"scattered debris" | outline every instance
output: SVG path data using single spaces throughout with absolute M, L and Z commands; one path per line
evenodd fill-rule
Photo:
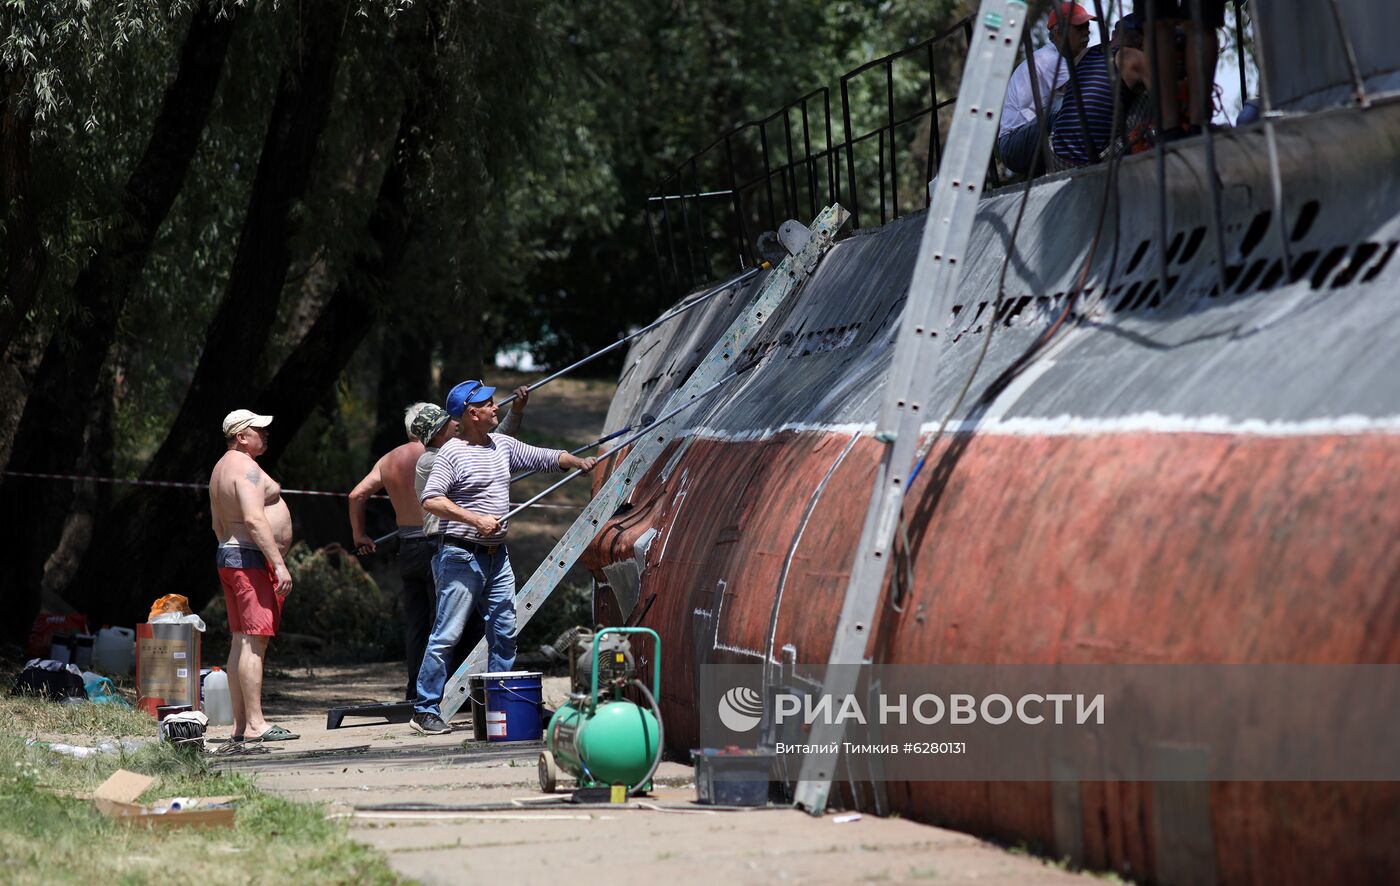
M 82 759 L 97 755 L 122 751 L 130 753 L 138 750 L 144 746 L 151 743 L 153 739 L 142 739 L 129 738 L 118 741 L 112 740 L 100 742 L 96 747 L 80 746 L 55 742 L 48 742 L 36 739 L 29 739 L 24 743 L 28 746 L 45 748 L 55 753 Z
M 135 800 L 155 782 L 155 778 L 123 769 L 119 769 L 94 791 L 93 800 L 98 810 L 105 816 L 128 824 L 156 828 L 196 827 L 201 828 L 228 827 L 234 824 L 236 796 L 183 797 L 158 800 L 149 805 L 137 804 Z

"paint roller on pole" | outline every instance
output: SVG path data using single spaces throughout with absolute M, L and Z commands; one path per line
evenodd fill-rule
M 760 265 L 743 272 L 719 286 L 712 288 L 644 327 L 635 331 L 605 347 L 525 387 L 527 392 L 531 392 L 579 368 L 685 313 L 723 292 L 732 290 L 771 266 L 765 262 Z M 498 407 L 504 407 L 516 400 L 516 394 L 511 394 L 497 403 Z
M 571 455 L 577 455 L 584 451 L 601 445 L 639 428 L 646 428 L 655 421 L 651 416 L 645 414 L 638 426 L 627 426 L 569 451 Z M 399 530 L 395 529 L 380 537 L 373 539 L 373 543 L 377 547 L 390 541 L 399 535 Z M 510 482 L 514 483 L 539 473 L 539 470 L 532 470 L 512 477 Z M 517 507 L 517 511 L 531 504 L 527 503 Z
M 651 323 L 589 355 L 527 386 L 528 393 L 581 367 L 702 304 L 714 296 L 733 289 L 771 266 L 767 261 L 705 292 Z M 630 426 L 599 438 L 594 441 L 570 451 L 573 456 L 634 430 Z M 383 545 L 399 535 L 397 529 L 373 540 L 375 546 Z M 498 402 L 498 407 L 505 407 L 518 398 L 514 393 Z M 512 478 L 512 483 L 539 472 L 531 471 Z M 651 423 L 648 416 L 644 416 L 640 426 L 645 427 Z M 517 510 L 523 509 L 527 505 L 521 505 Z
M 742 371 L 735 371 L 696 395 L 693 399 L 669 411 L 651 422 L 643 422 L 643 427 L 634 434 L 624 440 L 616 447 L 598 458 L 595 466 L 613 458 L 629 445 L 681 413 L 695 405 L 712 393 L 739 376 Z M 576 469 L 535 496 L 511 509 L 500 519 L 503 523 L 586 472 L 580 469 Z

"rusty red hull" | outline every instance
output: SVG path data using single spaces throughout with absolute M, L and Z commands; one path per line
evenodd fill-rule
M 1400 449 L 1391 435 L 1259 436 L 1232 434 L 1121 433 L 1089 436 L 963 435 L 936 449 L 910 492 L 908 514 L 913 583 L 897 609 L 887 597 L 872 645 L 876 662 L 1041 663 L 1400 663 Z M 772 661 L 788 645 L 804 663 L 826 658 L 879 452 L 874 439 L 845 433 L 783 433 L 761 441 L 694 440 L 663 479 L 658 468 L 639 487 L 632 510 L 611 522 L 590 552 L 591 569 L 632 557 L 636 538 L 655 527 L 637 603 L 642 623 L 659 631 L 666 649 L 662 705 L 672 748 L 682 750 L 696 742 L 694 695 L 697 663 Z M 1388 784 L 1218 784 L 1209 787 L 1217 873 L 1222 882 L 1313 880 L 1318 876 L 1363 883 L 1400 869 L 1393 837 L 1400 832 L 1400 787 Z M 890 803 L 903 814 L 1056 850 L 1055 786 L 1017 783 L 904 783 L 891 786 Z M 1080 784 L 1080 843 L 1085 864 L 1141 874 L 1161 870 L 1155 855 L 1152 784 Z M 724 602 L 714 636 L 697 636 L 691 612 L 709 608 L 722 581 Z M 615 605 L 600 587 L 600 618 L 617 621 Z
M 1273 180 L 1257 127 L 1218 135 L 1213 169 L 1198 144 L 1167 147 L 1171 177 L 1160 183 L 1151 157 L 1126 159 L 1111 183 L 1100 166 L 1038 180 L 1028 191 L 1020 235 L 1021 188 L 983 199 L 936 365 L 922 367 L 927 389 L 897 392 L 922 404 L 930 433 L 946 415 L 953 423 L 905 499 L 912 577 L 903 600 L 883 600 L 870 654 L 886 663 L 1400 663 L 1400 288 L 1400 177 L 1394 176 L 1400 102 L 1370 108 L 1277 120 L 1279 181 Z M 695 739 L 696 672 L 706 662 L 825 664 L 881 452 L 874 436 L 925 221 L 917 214 L 839 241 L 745 351 L 755 365 L 687 418 L 685 446 L 660 461 L 589 551 L 601 616 L 646 623 L 664 637 L 666 733 L 678 751 Z M 897 810 L 1160 882 L 1400 882 L 1400 793 L 1394 784 L 1060 783 L 890 784 L 886 799 Z M 638 339 L 630 353 L 606 427 L 609 431 L 659 414 L 747 300 L 735 295 Z M 635 540 L 657 529 L 638 569 Z M 1268 198 L 1280 180 L 1287 198 L 1277 210 Z M 1168 218 L 1150 198 L 1165 183 Z M 1203 182 L 1222 182 L 1219 205 Z

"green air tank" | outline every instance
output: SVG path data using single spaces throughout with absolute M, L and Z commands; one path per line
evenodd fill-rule
M 541 754 L 539 763 L 541 788 L 553 791 L 558 768 L 571 773 L 582 787 L 624 785 L 633 790 L 645 788 L 660 754 L 662 730 L 655 704 L 660 679 L 659 638 L 652 630 L 643 628 L 606 628 L 594 637 L 592 691 L 587 697 L 579 693 L 556 711 L 546 729 L 546 751 Z M 656 643 L 653 684 L 650 690 L 623 668 L 623 656 L 619 654 L 613 667 L 598 661 L 598 640 L 607 633 L 649 633 Z M 641 706 L 621 697 L 621 690 L 629 685 L 640 687 L 651 708 Z M 604 691 L 612 697 L 599 697 L 599 671 L 611 673 Z

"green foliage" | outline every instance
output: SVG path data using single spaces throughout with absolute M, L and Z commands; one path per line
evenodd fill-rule
M 82 0 L 5 0 L 0 5 L 0 65 L 8 72 L 23 72 L 23 83 L 18 95 L 23 102 L 32 103 L 37 124 L 57 124 L 62 113 L 75 111 L 82 116 L 81 127 L 90 133 L 99 127 L 95 104 L 75 107 L 73 93 L 87 91 L 104 77 L 114 75 L 126 52 L 165 40 L 169 24 L 193 6 L 192 0 L 129 0 L 115 4 Z M 217 4 L 229 8 L 237 4 L 232 0 Z
M 134 709 L 112 704 L 87 704 L 75 705 L 57 704 L 47 698 L 30 695 L 11 696 L 0 708 L 0 734 L 33 736 L 40 734 L 79 734 L 100 736 L 104 739 L 152 735 L 153 723 L 150 715 Z M 6 673 L 5 682 L 13 679 Z
M 586 4 L 554 2 L 545 17 L 549 43 L 556 47 L 546 111 L 540 118 L 540 140 L 553 148 L 542 164 L 523 179 L 511 204 L 522 214 L 529 288 L 526 299 L 508 305 L 507 341 L 527 345 L 543 362 L 561 365 L 603 345 L 655 314 L 677 295 L 658 289 L 643 208 L 652 189 L 684 159 L 742 121 L 760 118 L 819 86 L 834 87 L 842 72 L 939 32 L 958 17 L 958 3 L 897 0 L 816 3 L 805 0 L 657 4 L 627 0 L 603 0 Z M 901 184 L 907 194 L 920 187 L 929 136 L 912 127 L 903 133 Z M 883 76 L 864 76 L 851 83 L 857 133 L 869 130 L 878 121 L 859 117 L 859 109 L 885 107 Z M 901 116 L 916 107 L 928 84 L 921 66 L 896 66 L 896 103 Z M 760 145 L 755 135 L 736 143 L 736 175 L 742 182 L 762 173 Z M 700 170 L 702 189 L 728 187 L 727 169 Z M 941 82 L 955 90 L 958 63 L 951 57 L 939 60 Z M 842 140 L 838 93 L 833 90 L 833 136 Z M 814 151 L 825 148 L 825 121 L 816 121 Z M 785 162 L 784 145 L 772 145 L 774 162 Z M 863 184 L 877 206 L 873 181 Z M 615 363 L 593 369 L 606 374 Z
M 304 543 L 298 543 L 288 552 L 287 563 L 293 577 L 293 591 L 283 611 L 282 630 L 312 636 L 324 640 L 327 658 L 367 656 L 371 658 L 401 634 L 391 603 L 353 555 L 334 544 L 314 550 Z
M 265 356 L 238 368 L 260 387 L 304 337 L 341 280 L 375 256 L 378 239 L 370 227 L 387 170 L 402 168 L 409 239 L 403 272 L 373 293 L 377 328 L 333 389 L 304 391 L 317 408 L 275 470 L 293 487 L 347 489 L 366 469 L 383 374 L 381 342 L 424 353 L 439 391 L 490 366 L 501 345 L 522 344 L 544 363 L 562 365 L 652 318 L 677 295 L 658 287 L 644 215 L 646 197 L 675 165 L 737 123 L 761 117 L 857 65 L 941 31 L 969 5 L 955 0 L 674 0 L 511 0 L 356 0 L 348 5 L 333 101 L 288 250 L 292 259 Z M 65 321 L 91 308 L 73 299 L 73 282 L 121 211 L 128 178 L 142 156 L 178 63 L 196 0 L 0 0 L 0 67 L 7 94 L 34 108 L 33 195 L 49 268 L 26 335 L 27 348 L 66 334 Z M 238 17 L 216 98 L 191 168 L 119 319 L 110 361 L 115 445 L 90 461 L 130 477 L 146 467 L 182 405 L 227 285 L 284 63 L 296 49 L 301 3 L 211 0 L 221 12 Z M 397 634 L 390 605 L 371 595 L 354 575 L 318 552 L 315 569 L 359 589 L 336 654 L 371 649 Z M 920 192 L 929 134 L 915 126 L 900 133 L 900 192 Z M 297 506 L 298 533 L 319 544 L 344 534 L 343 505 Z M 307 599 L 302 585 L 289 604 L 287 630 L 328 638 L 343 631 Z M 920 105 L 927 87 L 921 67 L 901 65 L 894 70 L 897 113 Z M 854 106 L 880 109 L 882 76 L 851 81 Z M 736 174 L 750 179 L 762 168 L 759 147 L 753 139 L 736 144 Z M 130 494 L 167 496 L 173 511 L 193 513 L 204 493 L 140 490 Z M 398 158 L 395 137 L 410 109 L 417 137 L 410 156 Z M 956 88 L 953 56 L 939 63 L 939 98 Z M 622 358 L 621 351 L 589 371 L 608 376 Z M 862 132 L 880 121 L 857 114 L 852 124 Z M 873 181 L 864 179 L 861 206 L 873 203 Z M 813 149 L 826 148 L 825 125 L 819 125 Z M 702 184 L 727 186 L 710 167 Z M 61 525 L 63 513 L 38 522 Z

